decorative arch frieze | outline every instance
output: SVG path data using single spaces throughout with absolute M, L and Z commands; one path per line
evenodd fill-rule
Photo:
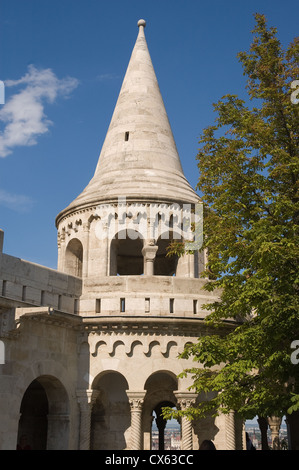
M 178 356 L 178 343 L 165 337 L 159 339 L 151 340 L 147 337 L 138 340 L 128 337 L 123 340 L 116 337 L 109 336 L 103 340 L 92 340 L 90 350 L 93 357 L 101 356 L 101 354 L 108 355 L 111 357 L 117 356 L 119 347 L 124 347 L 124 350 L 127 357 L 134 357 L 135 354 L 142 354 L 146 357 L 152 357 L 153 354 L 163 356 L 166 358 L 170 357 L 174 358 Z

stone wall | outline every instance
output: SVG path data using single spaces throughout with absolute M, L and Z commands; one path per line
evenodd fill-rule
M 74 276 L 64 274 L 55 270 L 11 256 L 6 254 L 0 253 L 0 308 L 6 305 L 13 306 L 46 306 L 70 313 L 75 313 L 76 301 L 81 296 L 82 283 L 81 279 Z

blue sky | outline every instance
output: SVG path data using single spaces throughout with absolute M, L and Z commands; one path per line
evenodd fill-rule
M 53 0 L 0 0 L 0 80 L 5 82 L 6 104 L 0 106 L 0 228 L 5 231 L 4 252 L 56 269 L 57 253 L 55 218 L 84 188 L 92 177 L 138 32 L 137 21 L 142 17 L 148 22 L 145 31 L 150 52 L 186 176 L 192 186 L 196 186 L 198 175 L 196 160 L 199 136 L 204 128 L 213 123 L 214 117 L 212 104 L 225 94 L 233 93 L 245 98 L 245 79 L 236 56 L 238 52 L 249 49 L 254 25 L 253 14 L 257 12 L 265 14 L 269 25 L 277 27 L 280 40 L 285 47 L 298 33 L 299 4 L 297 0 L 222 0 L 210 1 L 187 0 Z

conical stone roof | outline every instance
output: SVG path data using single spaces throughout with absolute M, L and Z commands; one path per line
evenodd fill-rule
M 124 197 L 129 201 L 194 203 L 200 200 L 186 179 L 183 172 L 180 160 L 153 66 L 144 34 L 145 20 L 138 20 L 139 32 L 122 85 L 121 89 L 93 178 L 80 195 L 63 211 L 58 215 L 57 220 L 76 209 L 96 204 L 117 202 L 119 197 Z

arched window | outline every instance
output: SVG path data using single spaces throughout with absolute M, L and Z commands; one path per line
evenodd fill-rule
M 131 230 L 123 230 L 118 233 L 111 243 L 110 256 L 110 275 L 139 275 L 143 274 L 144 267 L 143 254 L 142 256 L 143 241 L 139 232 Z
M 74 238 L 68 244 L 66 249 L 65 258 L 65 272 L 68 274 L 80 277 L 82 277 L 83 252 L 83 248 L 82 244 L 78 239 Z
M 158 238 L 157 243 L 158 248 L 154 264 L 154 274 L 157 275 L 172 276 L 176 275 L 176 272 L 178 260 L 177 254 L 169 257 L 165 255 L 167 255 L 167 249 L 171 242 L 174 240 L 180 241 L 177 235 L 172 231 L 168 231 L 167 238 L 163 238 L 163 234 Z

